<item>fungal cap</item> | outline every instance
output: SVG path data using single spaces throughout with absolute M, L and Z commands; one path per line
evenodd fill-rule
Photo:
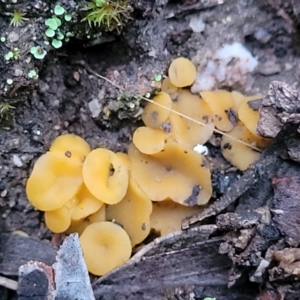
M 100 209 L 104 203 L 92 195 L 90 191 L 87 189 L 85 185 L 84 184 L 76 196 L 77 201 L 78 203 L 74 209 L 72 213 L 72 220 L 79 220 L 85 218 L 90 215 L 94 213 Z
M 134 181 L 132 178 L 129 183 L 128 189 L 124 199 L 120 202 L 114 205 L 107 206 L 106 213 L 107 220 L 115 220 L 117 223 L 122 225 L 125 230 L 128 234 L 130 238 L 132 246 L 134 246 L 139 243 L 143 241 L 148 235 L 150 231 L 150 215 L 152 211 L 152 202 Z
M 94 196 L 95 197 L 105 203 L 110 204 L 115 204 L 122 200 L 126 193 L 128 185 L 129 175 L 128 166 L 113 152 L 107 149 L 99 148 L 90 152 L 84 161 L 82 173 L 85 185 Z
M 259 159 L 260 153 L 241 143 L 235 140 L 234 140 L 227 136 L 222 136 L 221 147 L 222 154 L 231 164 L 235 166 L 239 169 L 243 171 L 247 169 L 253 163 Z M 256 145 L 256 137 L 240 122 L 238 122 L 234 129 L 228 134 L 233 137 L 241 140 L 247 143 Z
M 178 57 L 180 58 L 177 58 L 172 61 L 168 71 L 168 76 L 169 74 L 170 81 L 174 86 L 179 87 L 184 87 L 192 85 L 196 78 L 197 73 L 196 68 L 192 62 L 188 59 L 183 57 Z
M 64 155 L 64 154 L 56 152 L 48 152 L 43 155 L 36 161 L 31 174 L 27 181 L 26 190 L 27 196 L 32 205 L 38 209 L 44 211 L 51 211 L 60 208 L 73 198 L 80 188 L 83 182 L 82 175 L 82 162 L 73 159 Z
M 212 113 L 208 105 L 197 95 L 193 95 L 187 90 L 179 90 L 178 93 L 177 101 L 173 102 L 172 109 L 179 112 L 184 115 L 189 117 L 194 120 L 206 124 L 207 126 L 202 125 L 193 121 L 187 119 L 175 113 L 171 112 L 169 118 L 171 125 L 172 131 L 171 129 L 172 134 L 177 142 L 185 146 L 191 147 L 191 148 L 198 144 L 202 144 L 206 143 L 213 133 L 214 128 L 214 124 L 212 119 Z
M 84 219 L 76 220 L 72 220 L 71 218 L 71 223 L 68 229 L 67 228 L 67 233 L 72 233 L 77 232 L 80 236 L 82 233 L 88 225 L 89 225 L 96 222 L 101 222 L 106 221 L 106 210 L 105 205 L 102 205 L 100 209 L 91 215 Z
M 81 159 L 82 162 L 89 152 L 91 151 L 89 146 L 85 140 L 78 136 L 73 134 L 65 134 L 67 135 L 62 135 L 57 137 L 53 142 L 51 146 L 49 151 L 52 152 L 60 152 L 70 156 L 71 157 L 75 157 Z
M 121 161 L 124 166 L 125 164 L 130 171 L 131 163 L 130 165 L 130 160 L 127 154 L 122 152 L 117 152 L 116 154 Z
M 210 171 L 208 167 L 206 159 L 201 155 L 188 148 L 176 143 L 167 143 L 163 151 L 152 155 L 142 154 L 132 143 L 129 147 L 128 152 L 132 165 L 132 169 L 131 174 L 133 178 L 149 198 L 154 201 L 161 201 L 169 198 L 183 205 L 189 206 L 206 204 L 209 200 L 212 194 L 212 189 L 210 175 Z
M 165 122 L 169 115 L 172 104 L 172 101 L 170 97 L 167 93 L 163 92 L 160 92 L 152 99 L 155 103 L 152 103 L 151 102 L 147 104 L 142 115 L 142 119 L 145 125 L 154 128 L 158 128 L 163 124 L 161 123 Z M 165 107 L 161 107 L 155 104 L 156 103 L 161 105 Z
M 253 109 L 249 106 L 249 102 L 261 98 L 261 96 L 257 96 L 256 98 L 255 96 L 250 98 L 248 97 L 243 101 L 239 107 L 238 112 L 238 116 L 240 120 L 246 127 L 250 132 L 256 135 L 257 135 L 256 127 L 259 120 L 259 111 Z
M 153 209 L 150 220 L 151 224 L 151 228 L 155 230 L 161 234 L 159 235 L 164 235 L 173 232 L 181 230 L 181 224 L 183 219 L 185 218 L 201 212 L 204 208 L 199 206 L 189 207 L 184 206 L 169 200 L 153 203 Z
M 200 92 L 201 97 L 207 104 L 210 108 L 213 113 L 215 126 L 220 130 L 227 132 L 233 129 L 236 124 L 237 120 L 237 116 L 233 108 L 234 107 L 234 103 L 232 98 L 231 93 L 224 90 L 219 90 L 215 91 L 204 91 Z
M 118 267 L 125 263 L 130 257 L 132 249 L 129 237 L 125 230 L 118 225 L 111 222 L 99 222 L 88 225 L 80 237 L 80 243 L 83 251 L 86 264 L 89 272 L 97 276 L 101 276 Z
M 162 81 L 161 90 L 166 93 L 171 94 L 175 93 L 178 89 L 176 86 L 171 83 L 170 78 L 166 77 L 168 78 L 166 78 Z
M 143 126 L 136 129 L 133 135 L 133 142 L 140 152 L 147 154 L 152 154 L 156 153 L 160 151 L 164 148 L 166 139 L 167 139 L 167 135 L 163 130 L 155 128 L 152 128 Z
M 67 230 L 69 227 L 71 223 L 71 217 L 69 209 L 65 206 L 64 206 L 60 208 L 52 211 L 46 211 L 44 216 L 46 225 L 52 232 L 57 233 L 61 233 Z

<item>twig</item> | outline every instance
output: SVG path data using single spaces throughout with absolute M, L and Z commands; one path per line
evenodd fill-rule
M 126 92 L 126 89 L 121 86 L 118 85 L 106 77 L 99 74 L 92 69 L 90 67 L 87 63 L 81 60 L 79 61 L 75 61 L 71 63 L 74 64 L 80 65 L 85 68 L 88 72 L 97 77 L 104 80 L 117 88 L 121 91 Z M 203 126 L 208 127 L 208 125 L 183 114 L 179 112 L 169 108 L 156 102 L 141 95 L 141 99 L 154 104 L 182 117 L 199 125 Z M 236 138 L 229 135 L 219 130 L 214 128 L 214 132 L 220 134 L 240 143 L 258 152 L 262 152 L 262 150 L 254 146 Z
M 0 286 L 2 286 L 11 290 L 17 290 L 18 286 L 18 285 L 17 281 L 12 280 L 5 277 L 0 276 Z
M 291 32 L 295 32 L 295 27 L 294 23 L 287 13 L 281 8 L 272 0 L 267 0 L 267 3 L 276 10 L 278 15 L 282 18 L 290 25 L 291 31 Z

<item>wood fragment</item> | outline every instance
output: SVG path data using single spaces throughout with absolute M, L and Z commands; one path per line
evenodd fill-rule
M 64 242 L 60 248 L 56 259 L 57 261 L 53 266 L 55 274 L 55 283 L 56 287 L 55 294 L 55 299 L 82 299 L 93 300 L 95 299 L 93 293 L 90 282 L 89 276 L 79 241 L 79 237 L 77 233 L 76 234 L 72 234 L 66 238 Z
M 97 280 L 93 285 L 94 294 L 96 299 L 103 300 L 134 299 L 142 299 L 146 300 L 155 299 L 202 299 L 208 296 L 215 296 L 218 300 L 233 299 L 253 299 L 254 295 L 258 294 L 257 289 L 252 286 L 250 291 L 250 285 L 243 291 L 237 286 L 230 290 L 227 287 L 228 277 L 228 273 L 230 266 L 226 257 L 218 254 L 218 249 L 221 239 L 217 238 L 204 241 L 199 228 L 193 228 L 186 231 L 181 231 L 167 235 L 157 239 L 136 254 L 128 263 Z M 209 231 L 208 227 L 204 228 Z
M 2 286 L 11 290 L 17 290 L 18 284 L 17 282 L 11 279 L 1 276 L 0 277 L 0 286 Z
M 34 260 L 43 262 L 48 265 L 54 264 L 55 260 L 56 251 L 50 246 L 40 241 L 27 237 L 22 236 L 17 234 L 0 233 L 0 273 L 5 275 L 14 276 L 18 276 L 19 267 L 25 264 L 29 261 Z
M 284 124 L 289 123 L 300 123 L 300 100 L 300 95 L 298 91 L 294 87 L 282 82 L 274 81 L 270 83 L 269 88 L 268 94 L 263 98 L 262 105 L 259 110 L 260 118 L 258 123 L 257 130 L 259 134 L 265 137 L 270 137 L 274 138 L 279 132 L 282 128 Z

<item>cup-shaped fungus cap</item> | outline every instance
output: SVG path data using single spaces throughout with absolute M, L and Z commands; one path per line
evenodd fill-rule
M 69 227 L 71 223 L 71 218 L 72 208 L 68 205 L 67 204 L 62 207 L 58 209 L 51 211 L 46 211 L 44 215 L 46 225 L 52 232 L 57 233 L 61 233 L 67 230 Z M 72 200 L 68 201 L 72 203 Z
M 258 109 L 256 110 L 250 107 L 250 103 L 254 100 L 257 100 L 262 98 L 263 97 L 260 95 L 249 97 L 245 97 L 245 99 L 241 104 L 239 107 L 238 111 L 238 115 L 239 119 L 253 135 L 258 135 L 256 130 L 257 124 L 259 120 L 259 113 Z
M 128 234 L 130 238 L 132 246 L 134 246 L 139 243 L 143 241 L 148 235 L 150 231 L 150 215 L 152 211 L 152 202 L 134 181 L 135 180 L 131 179 L 130 180 L 127 192 L 123 200 L 115 205 L 111 205 L 107 206 L 106 211 L 106 216 L 107 220 L 113 220 L 122 225 L 125 230 Z
M 134 145 L 138 148 L 140 152 L 147 154 L 152 154 L 156 153 L 160 151 L 164 148 L 167 137 L 167 135 L 163 130 L 156 128 L 152 128 L 143 126 L 136 129 L 133 135 L 133 140 Z
M 153 210 L 151 214 L 150 220 L 151 228 L 154 229 L 162 235 L 181 230 L 181 224 L 183 219 L 203 211 L 204 207 L 195 206 L 193 207 L 187 207 L 174 202 L 170 200 L 164 200 L 166 201 L 157 202 L 153 203 Z
M 94 213 L 87 217 L 83 219 L 77 220 L 72 220 L 71 218 L 71 223 L 66 232 L 69 234 L 69 233 L 73 233 L 76 232 L 80 235 L 81 235 L 85 228 L 89 225 L 96 222 L 101 222 L 106 221 L 106 209 L 105 205 L 102 205 L 100 209 Z
M 177 101 L 173 102 L 172 109 L 181 113 L 195 121 L 190 120 L 179 115 L 171 111 L 169 118 L 171 125 L 171 131 L 177 142 L 188 147 L 193 147 L 198 144 L 202 144 L 206 143 L 213 133 L 214 125 L 211 111 L 208 105 L 197 95 L 193 95 L 187 90 L 179 90 L 178 93 Z M 204 126 L 200 124 L 195 122 L 196 121 L 206 124 L 208 126 Z
M 243 171 L 247 169 L 253 163 L 259 159 L 260 153 L 243 144 L 238 141 L 234 140 L 227 136 L 222 136 L 221 148 L 222 154 L 231 164 L 235 166 L 239 169 Z M 251 145 L 262 148 L 267 146 L 269 140 L 263 138 L 253 134 L 240 122 L 238 122 L 234 129 L 228 134 L 236 139 L 241 140 Z
M 154 128 L 158 128 L 163 124 L 161 123 L 165 122 L 169 115 L 172 104 L 172 101 L 170 97 L 167 93 L 163 92 L 160 92 L 152 99 L 155 103 L 148 102 L 142 114 L 142 119 L 145 125 Z M 162 107 L 155 104 L 156 103 L 158 104 L 164 106 Z
M 122 162 L 122 164 L 126 165 L 129 171 L 130 171 L 130 169 L 131 165 L 130 160 L 127 154 L 122 152 L 117 152 L 116 154 Z
M 94 213 L 100 209 L 104 203 L 92 195 L 91 192 L 87 189 L 85 185 L 83 185 L 81 189 L 79 191 L 76 196 L 77 201 L 77 205 L 76 206 L 72 212 L 72 217 L 71 215 L 72 220 L 79 220 L 85 218 L 90 215 Z
M 207 104 L 210 108 L 213 114 L 214 123 L 216 127 L 220 130 L 227 132 L 233 129 L 237 122 L 237 117 L 236 113 L 233 108 L 234 104 L 233 99 L 231 93 L 224 90 L 219 90 L 215 91 L 204 91 L 200 92 L 201 97 Z
M 178 89 L 175 85 L 173 85 L 168 77 L 166 78 L 162 81 L 161 91 L 166 92 L 166 93 L 171 94 L 175 93 Z
M 80 237 L 80 243 L 83 251 L 86 264 L 89 272 L 97 276 L 101 276 L 118 267 L 125 263 L 130 257 L 132 249 L 131 248 L 131 243 L 128 235 L 124 229 L 118 225 L 111 222 L 99 222 L 88 225 Z
M 98 148 L 90 152 L 84 161 L 82 173 L 84 182 L 86 186 L 93 195 L 98 199 L 105 203 L 110 204 L 115 204 L 122 200 L 126 193 L 128 185 L 129 177 L 128 172 L 128 166 L 113 152 L 107 149 L 102 148 Z
M 161 201 L 169 198 L 176 202 L 186 206 L 203 205 L 207 203 L 212 195 L 211 176 L 207 161 L 203 156 L 188 148 L 176 143 L 167 143 L 161 152 L 151 155 L 142 154 L 132 143 L 129 147 L 128 152 L 132 166 L 131 173 L 132 177 L 135 181 L 151 200 L 156 201 Z
M 195 65 L 188 59 L 183 57 L 181 57 L 174 59 L 171 63 L 168 72 L 168 73 L 171 83 L 177 87 L 184 87 L 192 85 L 196 78 L 197 73 Z
M 50 211 L 60 208 L 73 198 L 80 188 L 83 182 L 82 173 L 82 161 L 65 155 L 64 153 L 56 152 L 48 152 L 43 155 L 36 161 L 31 174 L 27 182 L 26 189 L 27 196 L 32 205 L 38 209 L 44 211 Z
M 82 159 L 82 162 L 91 150 L 89 146 L 85 140 L 78 136 L 74 134 L 65 134 L 67 135 L 62 135 L 57 137 L 53 142 L 51 146 L 49 151 L 52 152 L 59 152 L 64 153 L 70 157 Z

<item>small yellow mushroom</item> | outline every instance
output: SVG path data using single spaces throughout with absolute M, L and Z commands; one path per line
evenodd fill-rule
M 44 211 L 51 211 L 62 207 L 70 200 L 74 197 L 81 187 L 83 182 L 82 173 L 82 161 L 65 155 L 64 153 L 56 152 L 47 152 L 38 159 L 35 164 L 31 174 L 27 182 L 26 189 L 27 196 L 32 205 L 38 209 Z
M 221 148 L 222 154 L 230 163 L 238 168 L 243 171 L 247 169 L 251 164 L 258 160 L 260 153 L 243 144 L 236 140 L 234 140 L 227 136 L 222 136 Z M 251 145 L 258 147 L 266 147 L 269 142 L 269 140 L 263 138 L 252 134 L 240 121 L 232 131 L 228 133 L 228 135 L 234 137 L 234 138 L 245 142 Z
M 84 161 L 82 173 L 85 185 L 94 196 L 95 197 L 105 203 L 110 204 L 115 204 L 122 200 L 126 193 L 128 185 L 129 175 L 128 166 L 113 152 L 107 149 L 99 148 L 90 152 Z
M 152 155 L 147 155 L 142 153 L 132 144 L 129 146 L 128 153 L 131 163 L 131 176 L 135 181 L 151 200 L 156 201 L 161 201 L 169 198 L 176 202 L 186 206 L 203 205 L 207 203 L 212 195 L 212 191 L 210 171 L 206 160 L 203 156 L 188 148 L 176 143 L 167 143 L 162 151 Z
M 130 240 L 128 235 L 124 229 L 118 225 L 111 222 L 95 222 L 86 227 L 80 237 L 80 243 L 83 251 L 86 264 L 89 271 L 94 275 L 101 276 L 118 267 L 125 263 L 130 258 L 132 249 Z
M 166 201 L 157 202 L 153 203 L 153 209 L 150 220 L 151 224 L 151 228 L 154 229 L 162 235 L 181 230 L 181 224 L 183 219 L 185 218 L 201 212 L 204 208 L 199 206 L 189 207 L 184 206 L 174 202 L 170 200 L 164 200 Z
M 133 246 L 143 241 L 148 235 L 150 231 L 150 215 L 152 211 L 152 202 L 134 181 L 135 180 L 131 179 L 129 185 L 127 192 L 123 200 L 115 205 L 111 205 L 107 206 L 106 213 L 107 220 L 115 220 L 119 224 L 121 224 L 130 237 L 131 242 Z
M 220 90 L 216 91 L 202 91 L 200 94 L 202 98 L 207 104 L 210 108 L 213 114 L 214 122 L 215 126 L 220 130 L 227 132 L 233 129 L 237 122 L 237 117 L 236 113 L 233 108 L 234 104 L 233 99 L 231 93 L 224 90 Z
M 184 87 L 192 85 L 196 78 L 197 73 L 196 68 L 192 62 L 188 59 L 183 57 L 180 57 L 173 60 L 169 68 L 168 73 L 170 81 L 174 86 L 179 87 Z
M 171 111 L 169 118 L 171 125 L 171 133 L 175 138 L 177 142 L 185 146 L 192 148 L 198 144 L 202 144 L 206 143 L 213 133 L 214 129 L 214 125 L 212 116 L 212 112 L 208 105 L 197 95 L 193 95 L 187 90 L 179 90 L 178 93 L 177 101 L 173 102 L 172 109 L 190 118 L 190 119 L 185 118 Z M 191 120 L 195 120 L 205 124 L 206 126 L 199 124 Z
M 138 149 L 143 153 L 148 154 L 152 154 L 156 153 L 160 151 L 164 148 L 166 140 L 167 140 L 167 135 L 163 130 L 155 128 L 152 128 L 143 126 L 138 128 L 137 128 L 133 135 L 133 142 Z
M 160 127 L 164 121 L 165 122 L 169 115 L 172 104 L 172 101 L 170 97 L 167 93 L 163 92 L 159 92 L 152 100 L 155 102 L 155 103 L 150 103 L 147 104 L 142 115 L 142 119 L 145 125 L 154 128 L 160 128 Z M 164 107 L 158 106 L 160 105 L 162 105 Z M 160 104 L 158 105 L 155 104 L 156 103 Z
M 49 151 L 52 152 L 58 152 L 63 153 L 67 156 L 79 159 L 83 162 L 85 158 L 88 154 L 91 151 L 89 146 L 85 140 L 78 136 L 73 134 L 65 134 L 67 135 L 62 135 L 57 137 L 53 142 L 51 146 Z

